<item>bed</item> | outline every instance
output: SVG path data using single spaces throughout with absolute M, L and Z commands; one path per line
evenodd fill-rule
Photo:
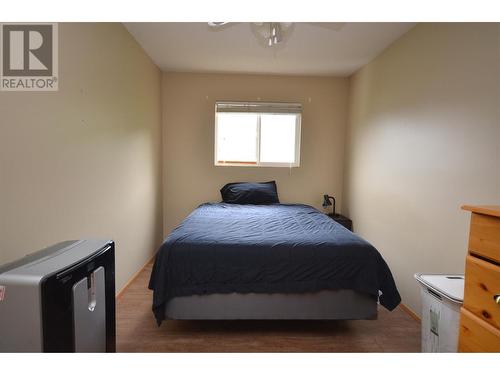
M 401 299 L 388 266 L 378 251 L 366 241 L 311 206 L 300 204 L 257 204 L 205 203 L 196 208 L 166 239 L 157 253 L 148 287 L 153 290 L 153 312 L 159 325 L 165 319 L 376 319 L 378 303 L 391 311 L 399 304 Z

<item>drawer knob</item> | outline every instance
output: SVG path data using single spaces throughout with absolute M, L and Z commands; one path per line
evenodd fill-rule
M 495 303 L 500 305 L 500 294 L 495 295 L 493 296 Z

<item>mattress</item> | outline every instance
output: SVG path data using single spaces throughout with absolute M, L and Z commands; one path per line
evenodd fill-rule
M 149 287 L 153 290 L 153 311 L 159 325 L 165 317 L 165 308 L 168 301 L 175 297 L 215 294 L 237 293 L 241 294 L 310 293 L 326 290 L 345 289 L 367 294 L 379 299 L 380 304 L 391 311 L 400 303 L 400 297 L 388 266 L 378 251 L 370 244 L 311 206 L 297 204 L 243 205 L 220 203 L 207 203 L 199 206 L 167 237 L 157 253 L 151 276 Z

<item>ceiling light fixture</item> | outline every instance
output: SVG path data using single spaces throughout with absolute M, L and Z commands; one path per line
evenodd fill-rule
M 261 22 L 259 23 L 250 23 L 251 30 L 257 38 L 260 43 L 268 47 L 273 47 L 277 48 L 283 44 L 287 40 L 291 34 L 294 28 L 294 23 L 274 22 Z
M 277 44 L 281 41 L 280 32 L 280 24 L 278 23 L 270 23 L 269 25 L 269 29 L 268 46 L 272 46 Z
M 293 23 L 265 22 L 253 22 L 255 23 L 250 23 L 251 29 L 260 44 L 269 47 L 273 47 L 281 44 L 287 40 L 293 29 Z M 208 22 L 209 27 L 214 30 L 222 30 L 234 23 L 228 22 Z
M 249 24 L 252 32 L 256 37 L 259 43 L 264 47 L 283 48 L 286 42 L 294 30 L 294 23 L 288 22 L 254 22 Z M 338 31 L 342 29 L 346 23 L 332 23 L 325 22 L 321 23 L 304 23 L 306 24 L 334 31 Z M 209 28 L 215 30 L 223 30 L 237 23 L 229 22 L 208 22 Z

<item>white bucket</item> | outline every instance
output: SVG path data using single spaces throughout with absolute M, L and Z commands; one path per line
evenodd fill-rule
M 460 317 L 460 308 L 463 302 L 464 280 L 464 275 L 429 275 L 415 274 L 415 279 L 419 282 L 421 287 L 422 307 L 421 327 L 422 331 L 422 352 L 457 352 L 458 346 L 459 325 Z

